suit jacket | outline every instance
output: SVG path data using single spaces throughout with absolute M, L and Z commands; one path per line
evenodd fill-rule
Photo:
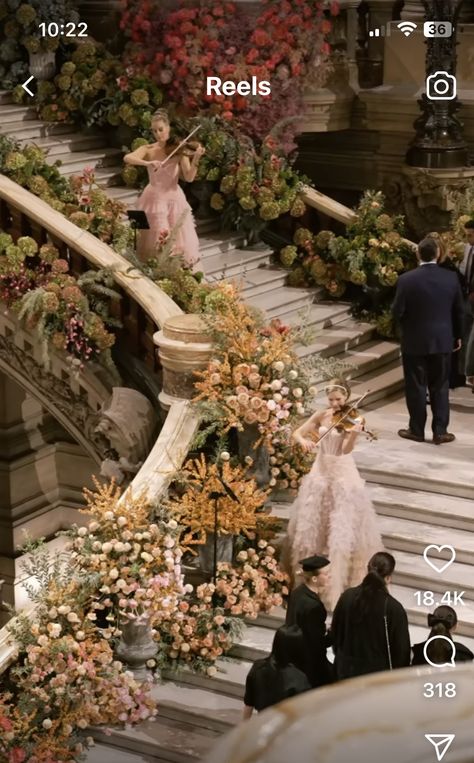
M 286 621 L 286 625 L 297 625 L 302 631 L 304 643 L 304 653 L 301 665 L 309 679 L 313 688 L 328 683 L 332 680 L 332 668 L 330 663 L 327 659 L 326 652 L 329 640 L 326 629 L 326 620 L 327 614 L 326 609 L 319 596 L 311 590 L 303 583 L 293 590 L 289 599 Z
M 462 338 L 463 334 L 464 308 L 462 291 L 456 274 L 435 264 L 426 264 L 401 275 L 398 280 L 396 294 L 392 309 L 395 319 L 401 327 L 401 345 L 403 354 L 422 355 L 452 352 L 455 340 Z

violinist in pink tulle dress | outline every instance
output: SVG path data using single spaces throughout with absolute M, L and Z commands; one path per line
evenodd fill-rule
M 196 176 L 200 158 L 206 150 L 199 144 L 191 144 L 195 149 L 181 150 L 167 160 L 173 148 L 168 145 L 170 130 L 169 119 L 166 110 L 160 109 L 153 115 L 151 128 L 156 139 L 155 143 L 142 146 L 124 157 L 124 161 L 128 164 L 147 167 L 149 182 L 139 199 L 137 209 L 145 211 L 150 228 L 141 232 L 138 253 L 142 259 L 152 257 L 161 232 L 170 231 L 179 223 L 176 239 L 176 250 L 183 253 L 185 263 L 195 271 L 200 260 L 199 244 L 191 208 L 179 183 L 180 177 L 188 182 L 193 182 Z

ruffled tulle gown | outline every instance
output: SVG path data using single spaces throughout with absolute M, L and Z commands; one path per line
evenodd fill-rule
M 185 262 L 192 267 L 200 262 L 199 243 L 191 208 L 179 183 L 179 158 L 173 157 L 165 165 L 158 168 L 147 167 L 149 179 L 149 183 L 145 188 L 138 201 L 137 209 L 145 211 L 150 229 L 140 233 L 139 256 L 152 256 L 161 232 L 170 231 L 180 220 L 180 225 L 176 237 L 176 250 L 183 252 Z
M 328 583 L 320 596 L 329 610 L 333 611 L 339 597 L 346 588 L 360 584 L 367 571 L 367 563 L 375 552 L 384 550 L 378 526 L 376 514 L 364 481 L 360 476 L 352 454 L 342 454 L 344 434 L 334 430 L 319 444 L 317 456 L 309 473 L 303 478 L 298 495 L 292 507 L 287 539 L 287 551 L 293 576 L 299 569 L 299 560 L 317 554 L 325 555 L 330 561 Z M 323 435 L 327 428 L 319 427 L 319 436 Z

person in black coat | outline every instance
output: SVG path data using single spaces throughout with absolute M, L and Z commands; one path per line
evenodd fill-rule
M 302 645 L 302 635 L 299 627 L 284 625 L 277 630 L 274 637 L 271 654 L 266 658 L 256 661 L 251 668 L 247 676 L 245 689 L 243 719 L 250 718 L 255 708 L 259 712 L 286 699 L 311 689 L 307 676 L 296 665 L 301 653 Z
M 429 390 L 432 419 L 433 442 L 437 445 L 453 441 L 456 437 L 447 431 L 449 420 L 449 392 L 450 360 L 453 349 L 460 349 L 463 332 L 464 310 L 462 293 L 456 274 L 438 266 L 439 245 L 433 238 L 427 237 L 418 246 L 419 267 L 400 276 L 398 280 L 396 294 L 392 309 L 395 319 L 401 327 L 401 343 L 405 383 L 406 402 L 409 414 L 409 427 L 398 432 L 401 437 L 423 443 L 426 420 L 426 395 Z
M 328 559 L 317 555 L 299 561 L 302 566 L 304 582 L 292 591 L 289 598 L 286 620 L 286 625 L 297 625 L 301 630 L 303 636 L 304 646 L 300 666 L 305 672 L 313 688 L 321 686 L 331 682 L 333 678 L 331 664 L 327 658 L 327 649 L 330 644 L 330 636 L 327 632 L 326 625 L 327 611 L 318 594 L 318 589 L 325 576 L 324 568 L 330 563 Z
M 340 680 L 385 670 L 410 666 L 410 640 L 407 615 L 402 605 L 390 595 L 387 589 L 395 566 L 395 560 L 392 555 L 386 552 L 378 552 L 369 561 L 368 572 L 361 585 L 347 590 L 341 595 L 334 612 L 331 628 L 335 661 L 335 679 Z
M 454 645 L 456 663 L 465 662 L 474 660 L 474 654 L 470 649 L 460 642 L 453 641 L 452 634 L 456 630 L 457 622 L 457 616 L 455 610 L 450 607 L 445 605 L 441 605 L 435 609 L 434 613 L 428 615 L 428 626 L 431 628 L 427 641 L 433 637 L 438 636 L 443 636 L 452 640 Z M 431 642 L 427 648 L 427 655 L 431 662 L 442 665 L 451 661 L 452 654 L 453 650 L 451 645 L 443 639 L 439 639 L 436 641 Z M 426 659 L 424 653 L 426 641 L 413 645 L 412 649 L 413 653 L 412 665 L 424 665 L 429 664 Z

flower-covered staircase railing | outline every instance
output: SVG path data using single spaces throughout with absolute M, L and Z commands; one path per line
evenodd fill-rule
M 143 361 L 153 374 L 158 374 L 160 367 L 154 336 L 170 318 L 179 318 L 183 313 L 180 307 L 154 283 L 140 272 L 131 268 L 130 262 L 94 236 L 78 227 L 33 194 L 0 174 L 0 230 L 12 235 L 15 241 L 19 236 L 31 236 L 38 244 L 51 243 L 60 251 L 60 256 L 69 262 L 71 274 L 77 276 L 91 269 L 107 269 L 112 272 L 116 287 L 122 298 L 117 302 L 116 317 L 122 325 L 122 335 L 128 352 Z M 189 450 L 199 423 L 198 418 L 191 410 L 189 400 L 176 398 L 172 400 L 159 436 L 130 486 L 134 495 L 145 494 L 150 502 L 155 502 L 163 495 L 169 483 L 180 467 Z M 0 674 L 6 669 L 15 657 L 15 647 L 6 628 L 0 629 Z

